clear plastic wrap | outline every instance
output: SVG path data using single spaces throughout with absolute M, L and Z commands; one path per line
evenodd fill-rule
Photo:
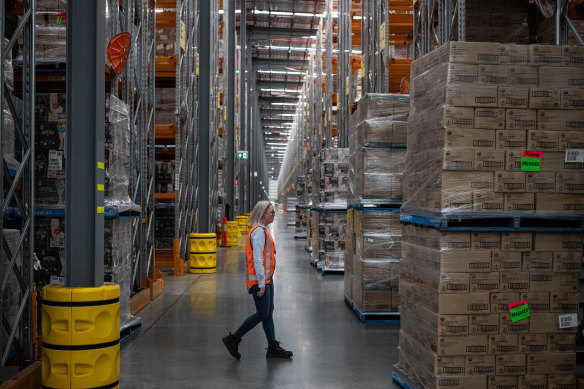
M 4 59 L 3 68 L 4 66 L 4 75 L 5 79 L 4 80 L 7 87 L 9 91 L 14 91 L 14 72 L 12 62 L 12 50 L 10 50 L 7 55 Z M 4 51 L 9 42 L 9 39 L 3 37 L 3 49 Z
M 138 319 L 130 314 L 130 300 L 132 277 L 132 247 L 126 243 L 132 240 L 132 223 L 138 219 L 106 219 L 106 230 L 110 232 L 111 236 L 110 240 L 111 244 L 106 249 L 106 261 L 111 261 L 111 281 L 120 285 L 120 324 L 122 329 L 134 323 Z M 111 258 L 107 256 L 108 250 L 111 254 Z
M 407 158 L 403 184 L 405 201 L 401 212 L 427 216 L 443 213 L 483 212 L 500 213 L 506 212 L 581 213 L 584 209 L 584 163 L 574 155 L 584 155 L 582 132 L 568 130 L 584 127 L 584 110 L 551 110 L 540 96 L 558 96 L 555 107 L 562 105 L 558 90 L 571 87 L 580 91 L 565 96 L 582 93 L 574 79 L 583 72 L 581 67 L 557 72 L 548 64 L 542 62 L 542 58 L 558 58 L 561 64 L 562 56 L 575 55 L 570 52 L 539 45 L 524 46 L 489 43 L 451 42 L 412 63 L 412 113 L 409 117 Z M 525 151 L 542 151 L 541 172 L 521 171 L 521 159 Z M 548 87 L 538 87 L 544 81 Z
M 294 238 L 306 238 L 308 233 L 308 229 L 309 209 L 296 206 L 296 214 L 295 233 Z
M 352 288 L 353 302 L 358 309 L 362 312 L 375 311 L 382 311 L 386 312 L 397 311 L 399 307 L 399 260 L 391 259 L 373 259 L 375 260 L 363 259 L 358 253 L 353 255 L 352 272 L 353 277 Z
M 334 148 L 325 150 L 320 155 L 320 173 L 319 177 L 320 183 L 317 194 L 319 195 L 318 202 L 322 208 L 335 207 L 346 207 L 349 187 L 348 184 L 349 156 L 349 148 Z
M 362 200 L 380 198 L 401 200 L 403 196 L 403 172 L 405 169 L 406 153 L 406 148 L 380 148 L 362 147 L 356 149 L 352 159 L 354 164 L 353 169 L 352 180 L 350 180 L 352 197 Z
M 2 307 L 3 315 L 11 327 L 13 326 L 18 313 L 20 300 L 20 286 L 17 278 L 13 270 L 9 266 L 10 258 L 4 254 L 2 263 L 0 263 L 0 273 L 3 277 L 7 275 L 7 282 L 4 289 L 4 293 L 2 297 Z M 17 249 L 20 236 L 20 231 L 11 229 L 3 229 L 3 240 L 10 250 L 12 255 L 17 255 L 16 258 L 15 266 L 20 269 L 22 268 L 22 253 L 20 250 L 17 254 Z M 8 334 L 2 325 L 3 334 L 1 346 L 2 350 L 6 350 Z
M 176 97 L 176 88 L 156 88 L 155 93 L 155 103 L 156 109 L 155 113 L 156 117 L 156 124 L 166 125 L 171 124 L 176 121 L 175 111 L 176 109 L 176 105 L 175 101 Z
M 105 206 L 117 207 L 118 212 L 135 211 L 140 211 L 140 207 L 133 202 L 129 196 L 129 183 L 131 172 L 130 125 L 128 105 L 116 97 L 108 94 L 106 104 L 106 132 L 105 137 L 106 141 L 105 146 L 106 172 L 105 183 Z
M 155 171 L 156 193 L 174 193 L 175 183 L 174 184 L 175 168 L 175 161 L 174 160 L 170 161 L 159 161 L 155 162 Z
M 18 162 L 15 158 L 15 125 L 14 120 L 6 100 L 5 100 L 2 107 L 3 113 L 2 141 L 2 153 L 5 160 L 8 166 L 9 170 L 14 171 L 18 168 Z

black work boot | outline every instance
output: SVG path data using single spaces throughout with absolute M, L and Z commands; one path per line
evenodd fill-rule
M 291 358 L 293 355 L 293 353 L 284 349 L 280 346 L 279 342 L 276 341 L 275 344 L 268 347 L 266 355 L 266 358 Z
M 222 338 L 222 340 L 231 355 L 232 356 L 238 360 L 240 359 L 241 355 L 238 351 L 238 345 L 241 341 L 242 340 L 238 340 L 235 336 L 230 333 L 229 334 L 229 335 Z

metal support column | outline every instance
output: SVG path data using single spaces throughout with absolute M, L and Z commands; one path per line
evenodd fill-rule
M 255 120 L 252 100 L 253 94 L 251 93 L 253 88 L 255 91 L 255 74 L 253 70 L 251 53 L 247 53 L 246 59 L 247 63 L 246 67 L 247 73 L 246 105 L 247 123 L 245 134 L 245 150 L 248 150 L 248 154 L 249 158 L 246 162 L 247 176 L 245 192 L 246 193 L 245 212 L 251 212 L 254 206 L 251 189 L 251 185 L 253 173 L 252 154 L 252 139 L 251 137 L 253 129 L 256 125 Z
M 209 179 L 209 156 L 210 104 L 210 80 L 212 76 L 210 66 L 211 55 L 210 48 L 211 38 L 210 33 L 211 5 L 209 1 L 200 1 L 199 26 L 199 71 L 201 76 L 199 79 L 199 89 L 198 99 L 199 103 L 198 120 L 199 147 L 198 156 L 198 201 L 197 205 L 198 225 L 198 232 L 210 232 L 209 219 L 210 192 Z
M 247 48 L 246 21 L 246 0 L 240 0 L 240 62 L 239 85 L 240 89 L 239 100 L 240 107 L 239 112 L 240 117 L 239 124 L 239 130 L 238 134 L 239 140 L 239 150 L 245 150 L 245 134 L 247 125 L 245 104 L 246 90 Z M 247 179 L 245 166 L 247 161 L 239 159 L 238 162 L 239 167 L 238 184 L 239 195 L 238 206 L 238 214 L 242 216 L 245 212 L 245 182 Z
M 104 144 L 105 78 L 103 63 L 105 55 L 104 25 L 105 21 L 105 0 L 89 0 L 82 3 L 73 1 L 67 3 L 67 121 L 69 130 L 66 142 L 67 177 L 66 188 L 66 275 L 65 286 L 70 287 L 95 287 L 103 284 L 104 274 L 103 266 L 104 250 Z
M 226 150 L 225 159 L 223 165 L 225 197 L 223 207 L 224 213 L 228 220 L 235 220 L 230 218 L 231 215 L 226 213 L 226 205 L 229 205 L 230 209 L 234 211 L 234 184 L 235 152 L 234 148 L 235 144 L 235 84 L 235 58 L 236 54 L 235 47 L 235 0 L 226 0 L 226 8 L 224 13 L 226 29 L 227 62 L 225 70 L 226 78 L 226 110 L 225 138 Z

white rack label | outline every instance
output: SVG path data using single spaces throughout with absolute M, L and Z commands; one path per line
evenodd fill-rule
M 566 151 L 565 158 L 565 162 L 567 163 L 572 162 L 584 162 L 584 149 L 567 149 Z
M 62 165 L 63 153 L 62 151 L 54 150 L 49 150 L 48 169 L 49 170 L 58 170 L 58 171 L 62 170 Z
M 573 313 L 569 314 L 559 315 L 559 327 L 560 329 L 576 327 L 578 326 L 578 322 L 577 313 Z

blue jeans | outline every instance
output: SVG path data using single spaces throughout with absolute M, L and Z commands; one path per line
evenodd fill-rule
M 262 322 L 263 327 L 269 346 L 276 344 L 274 324 L 272 315 L 274 308 L 274 294 L 273 281 L 270 283 L 265 285 L 265 291 L 262 297 L 256 296 L 259 289 L 257 285 L 255 285 L 251 288 L 251 292 L 256 308 L 256 312 L 247 318 L 234 334 L 240 340 L 242 337 L 259 323 Z

